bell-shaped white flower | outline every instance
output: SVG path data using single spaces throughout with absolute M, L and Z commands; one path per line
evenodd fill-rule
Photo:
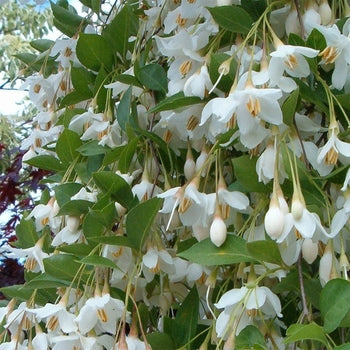
M 318 244 L 312 241 L 313 240 L 309 238 L 305 238 L 302 244 L 302 254 L 304 259 L 308 264 L 312 264 L 315 260 L 317 258 L 318 252 Z
M 227 235 L 227 228 L 225 223 L 221 216 L 220 210 L 218 209 L 217 208 L 217 212 L 215 215 L 212 223 L 210 227 L 210 239 L 212 243 L 218 247 L 219 247 L 225 242 Z

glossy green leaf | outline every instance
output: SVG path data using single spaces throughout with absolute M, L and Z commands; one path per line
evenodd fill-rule
M 320 309 L 324 322 L 324 328 L 325 332 L 329 333 L 333 331 L 338 327 L 345 316 L 350 309 L 350 282 L 343 279 L 333 279 L 328 282 L 323 289 L 320 296 Z
M 91 87 L 93 84 L 95 79 L 95 75 L 91 72 L 82 67 L 73 67 L 75 66 L 71 67 L 71 76 L 72 82 L 74 89 L 79 91 L 79 93 L 80 93 L 87 96 L 93 97 L 93 93 L 92 92 Z
M 199 103 L 203 102 L 202 101 L 199 97 L 195 96 L 185 96 L 183 92 L 181 91 L 171 96 L 166 98 L 157 104 L 148 111 L 150 113 L 154 113 L 162 111 L 171 110 L 183 107 L 188 106 Z
M 346 342 L 348 343 L 345 343 L 341 345 L 334 347 L 333 350 L 350 350 L 350 342 Z
M 92 202 L 85 200 L 73 200 L 66 202 L 60 209 L 58 215 L 62 215 L 79 216 L 88 212 L 90 207 L 94 204 Z
M 199 297 L 196 285 L 194 286 L 187 295 L 177 311 L 173 330 L 172 335 L 178 348 L 190 342 L 195 337 L 197 329 L 199 310 Z
M 235 345 L 237 350 L 256 349 L 268 349 L 266 346 L 264 337 L 259 330 L 255 326 L 249 325 L 242 330 L 236 338 L 236 340 Z
M 97 221 L 101 223 L 104 227 L 109 228 L 113 225 L 117 216 L 117 214 L 114 202 L 109 202 L 102 207 L 100 209 L 99 202 L 97 202 L 92 208 L 90 211 L 91 216 Z
M 138 26 L 138 19 L 129 5 L 125 4 L 122 8 L 117 14 L 111 22 L 104 30 L 102 34 L 105 37 L 112 47 L 114 51 L 116 51 L 120 57 L 124 60 L 128 51 L 130 45 L 129 40 L 130 36 L 136 35 Z
M 98 236 L 92 237 L 94 236 L 89 237 L 89 241 L 94 242 L 111 245 L 124 246 L 132 248 L 132 244 L 128 238 L 129 237 L 124 236 L 116 235 L 114 236 Z
M 24 162 L 26 163 L 37 168 L 50 171 L 61 171 L 65 169 L 65 168 L 61 162 L 56 157 L 48 155 L 40 155 L 35 157 L 34 157 L 27 160 Z
M 294 117 L 298 103 L 299 97 L 299 90 L 298 88 L 292 92 L 285 101 L 282 106 L 283 119 L 284 123 L 290 126 L 293 124 Z
M 113 268 L 118 268 L 116 264 L 114 263 L 109 259 L 104 257 L 95 255 L 90 255 L 92 256 L 87 256 L 80 260 L 79 259 L 79 263 L 90 265 L 97 266 L 105 267 L 115 269 Z
M 211 14 L 216 22 L 218 23 L 220 27 L 234 33 L 247 34 L 250 30 L 252 26 L 253 21 L 250 15 L 242 7 L 231 5 L 233 6 L 229 6 L 209 7 L 208 9 Z
M 119 169 L 122 173 L 128 173 L 132 158 L 133 158 L 136 151 L 139 140 L 136 136 L 129 141 L 129 142 L 120 154 L 119 159 L 118 165 Z
M 47 39 L 38 39 L 31 41 L 30 44 L 32 47 L 40 52 L 44 52 L 49 50 L 50 49 L 51 49 L 55 42 L 51 40 Z
M 59 137 L 56 144 L 56 152 L 60 160 L 64 163 L 70 163 L 74 161 L 79 155 L 78 151 L 77 153 L 77 148 L 78 148 L 82 145 L 82 141 L 80 140 L 79 135 L 72 131 L 68 129 L 65 129 Z
M 79 60 L 85 67 L 90 69 L 96 72 L 98 72 L 102 66 L 109 70 L 113 69 L 114 61 L 114 56 L 110 45 L 106 39 L 100 35 L 94 34 L 86 34 L 80 33 L 76 48 L 76 53 Z
M 65 245 L 57 247 L 56 248 L 57 250 L 65 253 L 72 254 L 76 256 L 86 256 L 90 254 L 92 249 L 94 249 L 92 247 L 86 244 L 82 243 L 76 243 L 74 244 Z
M 22 301 L 29 301 L 33 294 L 33 289 L 29 288 L 25 288 L 25 286 L 21 285 L 11 285 L 13 286 L 9 286 L 0 288 L 0 292 L 2 292 L 8 299 L 15 298 Z M 47 295 L 48 294 L 44 295 L 40 292 L 42 291 L 37 291 L 35 301 L 36 299 L 36 303 L 40 305 L 44 305 L 48 302 L 50 302 L 50 300 Z
M 230 55 L 223 53 L 215 53 L 210 56 L 209 74 L 212 82 L 216 82 L 220 75 L 219 68 L 222 63 L 230 58 Z M 232 86 L 234 79 L 237 67 L 236 61 L 233 58 L 229 64 L 230 69 L 228 74 L 222 76 L 217 86 L 221 90 L 228 92 Z
M 100 222 L 101 221 L 96 220 L 95 216 L 90 212 L 88 212 L 85 216 L 83 220 L 82 227 L 85 239 L 86 238 L 90 243 L 90 237 L 102 236 L 106 230 L 105 226 Z
M 129 184 L 120 176 L 111 171 L 101 171 L 103 172 L 94 173 L 93 178 L 97 186 L 105 193 L 110 194 L 113 200 L 119 203 L 126 208 L 130 208 L 134 202 L 134 196 L 132 192 Z
M 128 214 L 126 218 L 126 226 L 127 236 L 133 247 L 138 250 L 142 249 L 144 241 L 147 235 L 160 208 L 162 200 L 158 198 L 153 198 L 151 199 L 140 203 L 131 209 Z
M 259 240 L 261 241 L 257 241 L 247 242 L 246 246 L 248 253 L 257 260 L 274 264 L 279 265 L 284 265 L 278 246 L 275 241 Z
M 69 286 L 69 282 L 61 279 L 54 278 L 46 273 L 42 273 L 37 276 L 26 283 L 25 288 L 28 289 L 37 289 L 56 288 L 65 287 Z
M 105 154 L 108 150 L 106 147 L 99 145 L 97 140 L 92 140 L 85 143 L 76 150 L 83 156 L 92 156 L 96 155 Z
M 24 218 L 23 217 L 18 225 L 17 223 L 16 230 L 16 235 L 17 239 L 16 241 L 11 243 L 13 245 L 19 248 L 23 249 L 33 247 L 38 240 L 39 239 L 38 235 L 36 231 L 34 222 L 30 219 L 28 220 Z
M 157 64 L 150 64 L 140 68 L 137 76 L 140 82 L 147 88 L 151 90 L 167 92 L 167 86 L 168 82 L 166 73 L 164 69 L 161 65 Z
M 226 239 L 225 243 L 220 247 L 216 247 L 209 238 L 206 239 L 195 244 L 189 249 L 178 254 L 179 256 L 188 260 L 202 265 L 209 266 L 232 264 L 244 262 L 252 262 L 256 260 L 249 254 L 246 248 L 246 242 L 244 239 L 232 234 L 229 234 Z
M 132 86 L 129 86 L 128 88 L 123 94 L 119 103 L 117 111 L 117 119 L 120 126 L 123 131 L 126 131 L 126 124 L 130 122 L 131 108 L 132 90 Z
M 62 279 L 68 281 L 72 281 L 77 275 L 82 265 L 75 260 L 77 259 L 74 255 L 66 254 L 55 254 L 43 260 L 44 265 L 46 273 L 51 276 L 58 279 Z M 86 276 L 80 275 L 81 279 L 84 281 Z
M 248 155 L 245 155 L 232 159 L 234 170 L 238 183 L 244 188 L 246 192 L 256 192 L 271 193 L 271 187 L 264 184 L 258 181 L 258 176 L 256 172 L 256 165 L 257 159 L 256 157 L 252 157 Z
M 255 20 L 259 19 L 259 18 L 263 13 L 266 8 L 266 0 L 241 0 L 241 5 L 243 9 L 247 11 L 251 17 Z
M 286 336 L 284 340 L 285 343 L 292 343 L 305 340 L 314 340 L 319 342 L 323 344 L 329 348 L 326 335 L 322 327 L 313 322 L 309 324 L 293 324 L 287 329 Z
M 166 333 L 154 332 L 146 335 L 146 338 L 149 343 L 153 349 L 172 350 L 176 350 L 176 348 L 172 340 Z
M 83 186 L 81 185 L 83 184 L 66 182 L 60 185 L 54 187 L 55 197 L 59 206 L 60 207 L 61 207 L 66 203 L 70 201 L 71 201 L 71 197 L 78 193 Z

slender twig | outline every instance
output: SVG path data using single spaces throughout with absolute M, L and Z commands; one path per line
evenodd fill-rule
M 304 286 L 302 268 L 302 253 L 300 252 L 298 259 L 297 265 L 298 267 L 298 274 L 300 287 L 301 297 L 303 308 L 302 316 L 300 320 L 300 323 L 302 323 L 305 317 L 308 316 L 309 312 L 307 304 Z

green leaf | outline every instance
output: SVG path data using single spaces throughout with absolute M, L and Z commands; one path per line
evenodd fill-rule
M 175 324 L 172 334 L 178 348 L 190 342 L 195 337 L 197 329 L 198 318 L 199 312 L 199 297 L 196 285 L 195 285 L 188 294 L 185 299 L 182 303 L 177 311 L 174 326 Z
M 58 172 L 64 170 L 65 168 L 63 165 L 56 157 L 48 155 L 41 155 L 34 157 L 27 160 L 24 162 L 26 163 L 37 168 L 50 171 L 56 171 Z
M 343 279 L 333 279 L 326 284 L 321 292 L 320 301 L 320 309 L 324 322 L 324 328 L 325 332 L 330 333 L 336 329 L 340 324 L 343 319 L 346 315 L 350 308 L 350 282 Z
M 263 13 L 266 8 L 266 0 L 241 0 L 241 4 L 242 8 L 248 12 L 254 20 L 258 20 Z
M 79 91 L 82 95 L 93 97 L 93 94 L 90 88 L 94 83 L 95 79 L 95 75 L 84 68 L 82 67 L 73 67 L 75 66 L 71 67 L 71 74 L 72 84 L 75 90 Z
M 172 350 L 176 350 L 176 348 L 172 340 L 166 333 L 154 332 L 155 333 L 150 333 L 146 335 L 146 338 L 149 343 L 153 349 Z
M 293 124 L 293 121 L 296 110 L 298 104 L 299 96 L 299 88 L 298 88 L 292 92 L 288 97 L 283 104 L 282 109 L 284 123 L 290 126 Z
M 133 247 L 138 250 L 141 250 L 143 246 L 143 243 L 151 227 L 160 207 L 162 200 L 158 198 L 154 198 L 138 204 L 130 210 L 126 218 L 126 226 L 127 236 L 131 243 Z
M 65 7 L 61 6 L 50 1 L 52 11 L 54 18 L 54 24 L 58 26 L 56 27 L 68 36 L 71 37 L 78 32 L 79 28 L 84 29 L 84 27 L 88 22 L 82 17 L 78 15 L 73 7 L 69 5 Z
M 94 34 L 86 34 L 80 33 L 76 48 L 76 53 L 79 60 L 84 66 L 94 71 L 98 72 L 102 66 L 109 70 L 113 69 L 114 61 L 114 56 L 110 45 L 106 39 L 100 35 Z
M 73 106 L 81 102 L 88 100 L 92 97 L 92 93 L 90 92 L 83 91 L 79 90 L 74 90 L 64 96 L 60 101 L 59 106 L 60 109 L 63 109 L 65 107 Z
M 40 52 L 44 52 L 49 50 L 50 49 L 51 49 L 55 42 L 51 40 L 47 39 L 38 39 L 31 41 L 30 44 L 32 47 Z
M 130 36 L 136 36 L 138 29 L 138 18 L 134 13 L 131 7 L 125 4 L 122 8 L 114 18 L 105 29 L 102 34 L 105 37 L 112 47 L 114 51 L 118 52 L 122 59 L 125 59 L 128 48 L 130 45 L 129 40 Z
M 255 326 L 249 325 L 242 330 L 236 338 L 236 340 L 235 345 L 237 350 L 256 349 L 268 349 L 265 344 L 264 336 L 261 333 Z
M 100 256 L 94 255 L 90 255 L 92 256 L 87 256 L 80 260 L 79 259 L 79 263 L 96 266 L 100 266 L 115 269 L 113 268 L 118 268 L 116 264 L 111 261 L 110 259 Z
M 69 285 L 69 282 L 60 279 L 54 278 L 46 273 L 42 273 L 37 276 L 25 284 L 25 288 L 28 289 L 37 289 L 56 288 L 65 287 Z
M 230 6 L 209 7 L 208 9 L 211 14 L 216 22 L 218 23 L 220 27 L 234 33 L 247 34 L 250 30 L 253 24 L 253 20 L 249 14 L 249 13 L 245 11 L 242 7 L 232 5 Z
M 234 170 L 238 183 L 244 188 L 246 192 L 254 192 L 271 193 L 271 187 L 263 184 L 258 181 L 258 176 L 256 172 L 256 166 L 257 158 L 249 155 L 245 155 L 232 159 Z
M 126 124 L 130 122 L 130 118 L 131 110 L 130 112 L 131 107 L 132 91 L 132 86 L 129 86 L 129 87 L 124 93 L 121 98 L 117 111 L 117 119 L 120 126 L 123 131 L 126 131 Z
M 39 238 L 37 233 L 36 232 L 34 221 L 30 219 L 28 220 L 24 218 L 23 217 L 18 225 L 17 223 L 16 229 L 16 233 L 17 241 L 11 243 L 18 248 L 22 248 L 23 249 L 33 247 L 38 240 Z
M 117 216 L 117 214 L 114 202 L 109 202 L 106 204 L 104 204 L 104 207 L 100 208 L 100 204 L 98 201 L 92 208 L 92 210 L 90 210 L 90 214 L 99 222 L 105 227 L 109 229 L 114 223 Z
M 70 201 L 65 203 L 60 209 L 58 214 L 56 215 L 64 215 L 79 216 L 82 214 L 86 214 L 89 210 L 89 208 L 95 203 L 85 200 L 72 200 Z
M 106 244 L 111 245 L 124 246 L 132 248 L 133 247 L 132 244 L 128 238 L 129 237 L 124 236 L 117 235 L 113 236 L 98 236 L 92 237 L 94 236 L 89 237 L 89 241 L 94 242 Z
M 106 229 L 105 227 L 100 221 L 96 220 L 95 216 L 90 212 L 88 212 L 84 217 L 82 226 L 84 234 L 84 236 L 90 243 L 90 237 L 102 236 L 104 233 Z
M 151 90 L 167 92 L 167 86 L 168 82 L 166 73 L 164 69 L 161 65 L 157 64 L 150 64 L 140 68 L 139 72 L 137 77 L 142 84 L 146 87 Z
M 203 102 L 200 97 L 194 96 L 184 96 L 184 94 L 182 91 L 164 99 L 148 111 L 150 113 L 154 113 L 162 111 L 171 110 Z
M 278 265 L 284 265 L 277 243 L 273 241 L 269 240 L 262 240 L 258 241 L 247 242 L 246 246 L 248 253 L 257 260 Z
M 66 254 L 55 254 L 43 260 L 44 265 L 46 273 L 51 276 L 58 279 L 62 279 L 71 282 L 77 275 L 82 265 L 75 261 L 78 259 L 74 255 Z M 85 276 L 80 274 L 80 278 L 85 282 Z
M 105 154 L 108 150 L 107 148 L 98 144 L 99 141 L 97 140 L 92 140 L 86 143 L 85 143 L 76 150 L 83 156 L 92 156 L 96 155 Z
M 348 343 L 345 343 L 341 345 L 334 347 L 333 350 L 350 350 L 350 342 L 346 342 Z
M 93 93 L 96 99 L 96 102 L 98 107 L 98 111 L 103 112 L 106 110 L 106 104 L 108 100 L 109 102 L 109 97 L 107 100 L 107 88 L 105 88 L 105 86 L 108 82 L 108 72 L 105 68 L 104 66 L 101 66 L 96 78 Z
M 59 251 L 71 254 L 78 256 L 86 256 L 90 254 L 92 249 L 94 249 L 92 247 L 86 244 L 82 243 L 77 243 L 75 244 L 71 244 L 63 246 L 57 247 L 55 248 Z
M 77 148 L 78 148 L 82 145 L 82 141 L 80 140 L 79 135 L 72 131 L 68 129 L 65 129 L 59 137 L 56 144 L 56 152 L 60 160 L 64 163 L 70 163 L 74 161 L 79 155 L 78 151 L 77 153 Z
M 123 206 L 128 209 L 133 205 L 134 201 L 134 196 L 132 192 L 129 184 L 120 176 L 111 171 L 104 171 L 98 172 L 93 174 L 93 178 L 97 186 L 106 194 L 110 194 L 113 200 L 119 203 Z
M 123 173 L 128 173 L 131 162 L 132 159 L 136 151 L 139 140 L 137 137 L 133 137 L 135 138 L 130 139 L 128 144 L 126 146 L 122 151 L 120 155 L 118 164 L 119 170 Z
M 0 288 L 0 292 L 2 292 L 8 299 L 15 298 L 22 301 L 28 301 L 33 295 L 33 289 L 29 288 L 25 288 L 25 286 L 21 285 L 11 285 L 13 286 L 4 287 Z M 41 305 L 45 305 L 49 300 L 46 296 L 42 296 L 42 294 L 38 292 L 35 299 L 37 304 Z
M 256 260 L 248 253 L 246 246 L 246 242 L 244 239 L 232 234 L 229 234 L 226 239 L 225 243 L 220 247 L 216 247 L 209 238 L 206 239 L 195 244 L 187 250 L 177 254 L 178 256 L 202 265 L 209 266 L 232 264 L 244 262 L 252 262 Z
M 54 187 L 55 197 L 57 201 L 57 204 L 61 207 L 66 203 L 70 201 L 71 201 L 71 197 L 78 193 L 83 186 L 82 184 L 76 183 L 71 183 L 67 182 L 60 185 Z
M 291 343 L 306 340 L 313 340 L 318 341 L 325 345 L 328 349 L 329 347 L 326 335 L 323 330 L 322 327 L 313 322 L 305 325 L 303 324 L 293 324 L 287 329 L 286 336 L 284 340 L 285 343 Z
M 113 78 L 113 81 L 118 81 L 122 83 L 127 85 L 131 85 L 136 86 L 142 88 L 142 85 L 135 76 L 127 74 L 119 74 Z

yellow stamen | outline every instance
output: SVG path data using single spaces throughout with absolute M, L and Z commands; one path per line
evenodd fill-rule
M 335 165 L 337 163 L 338 159 L 338 152 L 333 146 L 327 153 L 325 159 L 325 163 L 328 165 Z
M 102 322 L 107 322 L 108 320 L 108 318 L 105 310 L 103 309 L 98 309 L 97 312 L 98 317 L 101 321 Z
M 191 199 L 187 198 L 183 198 L 183 199 L 180 204 L 179 207 L 178 211 L 179 213 L 183 213 L 185 212 L 191 207 L 192 203 Z
M 296 56 L 293 54 L 289 54 L 291 55 L 287 55 L 287 57 L 285 61 L 284 61 L 286 65 L 287 65 L 289 69 L 294 70 L 298 64 L 298 62 Z
M 319 54 L 322 58 L 322 59 L 325 64 L 329 64 L 334 63 L 337 58 L 339 54 L 338 50 L 336 47 L 332 46 L 328 46 Z
M 192 61 L 188 60 L 184 62 L 180 65 L 179 69 L 180 73 L 184 76 L 191 70 L 192 66 Z
M 250 112 L 253 117 L 255 117 L 260 114 L 261 108 L 260 104 L 259 99 L 258 99 L 254 97 L 249 97 L 249 99 L 246 105 L 247 108 L 249 112 Z
M 187 130 L 192 131 L 197 127 L 199 123 L 199 119 L 193 115 L 188 119 L 188 121 L 186 127 Z
M 58 317 L 56 316 L 51 316 L 48 321 L 46 325 L 46 326 L 48 330 L 52 331 L 56 330 L 56 327 L 57 329 L 59 323 L 58 321 Z

